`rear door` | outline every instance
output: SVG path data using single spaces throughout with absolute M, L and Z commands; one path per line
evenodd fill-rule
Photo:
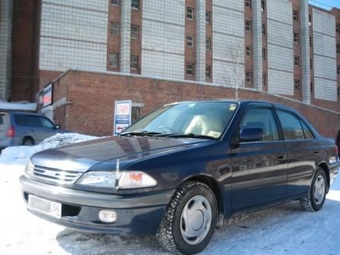
M 291 196 L 297 195 L 308 191 L 309 185 L 316 166 L 317 159 L 322 150 L 319 145 L 318 141 L 314 136 L 313 132 L 309 128 L 305 121 L 296 114 L 286 110 L 282 109 L 277 111 L 277 113 L 281 123 L 286 146 L 288 151 L 287 160 L 288 158 L 288 195 Z
M 262 140 L 253 142 L 241 142 L 233 145 L 232 152 L 232 197 L 231 206 L 233 211 L 256 206 L 284 198 L 287 194 L 287 160 L 286 162 L 287 153 L 284 141 L 279 139 L 278 123 L 277 119 L 270 104 L 253 104 L 248 107 L 240 123 L 235 135 L 241 130 L 243 126 L 254 127 L 258 127 L 262 128 L 264 132 L 264 136 Z

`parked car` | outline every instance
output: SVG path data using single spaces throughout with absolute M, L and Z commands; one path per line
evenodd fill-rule
M 4 148 L 9 146 L 26 145 L 32 145 L 40 143 L 42 140 L 55 134 L 64 132 L 49 119 L 43 115 L 33 113 L 25 112 L 0 112 L 0 148 Z
M 252 101 L 217 100 L 183 102 L 168 104 L 151 113 L 127 129 L 119 136 L 100 139 L 44 151 L 33 155 L 25 170 L 25 174 L 20 177 L 24 200 L 29 211 L 42 218 L 69 227 L 81 230 L 104 232 L 122 235 L 156 234 L 161 245 L 171 253 L 192 254 L 202 251 L 208 244 L 212 237 L 215 227 L 223 225 L 223 220 L 237 213 L 244 212 L 291 200 L 298 200 L 304 210 L 311 211 L 319 211 L 323 206 L 327 192 L 338 171 L 337 147 L 332 139 L 322 137 L 301 114 L 289 107 L 268 102 Z

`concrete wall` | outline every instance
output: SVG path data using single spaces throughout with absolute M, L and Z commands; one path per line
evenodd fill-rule
M 11 59 L 12 47 L 11 42 L 12 20 L 12 12 L 13 0 L 1 0 L 0 5 L 0 100 L 7 100 L 10 94 L 9 87 L 10 83 L 11 63 Z
M 84 1 L 76 0 L 72 0 L 61 3 L 59 0 L 42 0 L 40 40 L 39 69 L 53 71 L 65 71 L 70 68 L 94 71 L 102 71 L 106 70 L 107 56 L 107 36 L 108 4 L 107 0 L 94 1 L 88 0 Z
M 275 0 L 267 1 L 267 16 L 268 56 L 268 92 L 281 95 L 294 96 L 294 65 L 293 42 L 292 9 L 292 3 L 289 1 Z
M 336 51 L 335 18 L 333 15 L 314 9 L 313 12 L 313 40 L 314 62 L 314 97 L 317 99 L 321 99 L 331 101 L 337 101 L 337 88 L 336 55 L 337 57 Z M 329 46 L 334 45 L 334 48 Z
M 185 0 L 181 0 L 179 1 L 143 1 L 143 16 L 142 25 L 143 29 L 142 46 L 142 75 L 148 75 L 176 79 L 184 79 L 184 66 L 185 26 Z M 167 11 L 163 12 L 165 8 Z

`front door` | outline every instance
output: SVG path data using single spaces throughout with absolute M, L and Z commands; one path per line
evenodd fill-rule
M 287 169 L 287 153 L 284 141 L 279 139 L 279 135 L 277 122 L 274 116 L 273 111 L 269 105 L 261 105 L 263 106 L 251 105 L 246 111 L 240 123 L 240 125 L 235 135 L 245 126 L 252 127 L 262 128 L 264 132 L 263 139 L 259 141 L 247 142 L 241 142 L 234 146 L 232 150 L 232 198 L 231 205 L 232 211 L 238 210 L 264 204 L 270 202 L 284 198 L 287 194 L 287 182 L 288 178 Z

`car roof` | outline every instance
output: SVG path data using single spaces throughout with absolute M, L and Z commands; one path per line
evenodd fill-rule
M 45 117 L 43 116 L 45 115 L 31 112 L 27 112 L 15 111 L 1 111 L 0 114 L 4 114 L 15 115 L 17 114 L 20 115 L 18 114 L 22 115 L 37 116 L 41 116 Z

